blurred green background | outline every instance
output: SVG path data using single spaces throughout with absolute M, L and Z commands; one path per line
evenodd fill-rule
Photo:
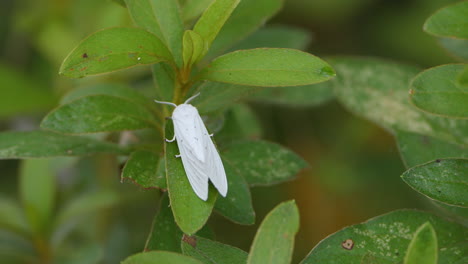
M 295 261 L 300 260 L 324 237 L 344 227 L 399 208 L 431 208 L 427 201 L 407 186 L 399 177 L 404 170 L 393 138 L 389 133 L 367 121 L 354 116 L 333 100 L 313 108 L 287 108 L 258 103 L 251 105 L 263 125 L 263 137 L 289 147 L 309 162 L 310 167 L 299 174 L 297 180 L 272 187 L 257 187 L 253 189 L 253 200 L 257 215 L 257 225 L 247 227 L 233 224 L 214 213 L 209 223 L 216 233 L 218 240 L 248 250 L 258 224 L 268 211 L 280 202 L 289 199 L 296 199 L 301 215 L 301 228 L 296 240 Z M 2 0 L 0 11 L 0 131 L 37 129 L 41 118 L 56 105 L 62 94 L 80 85 L 103 82 L 125 82 L 137 88 L 152 86 L 149 68 L 141 67 L 101 76 L 72 80 L 58 76 L 58 67 L 69 51 L 84 37 L 104 27 L 132 25 L 125 8 L 110 0 Z M 422 31 L 423 22 L 435 10 L 454 1 L 444 0 L 286 0 L 283 11 L 268 23 L 295 26 L 309 31 L 313 40 L 307 51 L 319 56 L 340 55 L 377 56 L 420 66 L 425 68 L 454 61 L 433 38 Z M 106 154 L 78 159 L 71 158 L 55 160 L 58 190 L 55 196 L 57 210 L 68 201 L 94 191 L 116 190 L 119 197 L 104 205 L 99 214 L 85 215 L 69 225 L 76 226 L 63 251 L 65 255 L 75 247 L 93 251 L 92 244 L 103 245 L 104 263 L 115 263 L 131 254 L 142 250 L 154 215 L 157 211 L 159 190 L 142 190 L 129 183 L 120 183 L 119 172 L 120 161 Z M 0 163 L 0 196 L 18 200 L 18 185 L 19 161 L 3 159 Z M 10 243 L 4 231 L 0 230 L 0 253 L 9 250 L 5 245 Z

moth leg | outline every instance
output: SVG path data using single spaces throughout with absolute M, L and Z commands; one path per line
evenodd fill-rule
M 211 137 L 215 136 L 214 135 L 214 133 L 208 135 Z
M 180 158 L 182 156 L 179 154 L 174 156 L 176 157 L 174 158 Z
M 164 140 L 169 143 L 174 142 L 174 141 L 176 138 L 175 134 L 174 136 L 171 140 L 167 139 Z

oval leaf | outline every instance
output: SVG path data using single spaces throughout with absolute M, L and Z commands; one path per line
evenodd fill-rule
M 237 223 L 249 225 L 255 223 L 255 213 L 253 208 L 250 190 L 248 185 L 237 169 L 231 165 L 228 161 L 224 159 L 223 162 L 227 177 L 229 194 L 225 197 L 219 196 L 215 205 L 215 210 L 227 218 Z
M 404 264 L 418 264 L 422 263 L 427 264 L 436 264 L 437 262 L 438 249 L 437 246 L 437 237 L 434 229 L 432 225 L 428 222 L 419 227 L 416 231 L 413 238 L 410 243 L 404 260 Z
M 240 249 L 205 238 L 197 236 L 189 237 L 185 235 L 182 244 L 182 250 L 184 254 L 195 258 L 205 263 L 228 264 L 241 264 L 246 263 L 247 259 L 247 253 Z
M 402 175 L 403 180 L 415 190 L 429 197 L 429 198 L 449 204 L 464 207 L 468 207 L 468 180 L 467 176 L 468 168 L 468 159 L 440 159 L 412 168 L 411 168 Z
M 149 252 L 146 252 L 133 255 L 121 262 L 121 264 L 161 264 L 165 263 L 178 264 L 203 264 L 203 263 L 193 258 L 179 254 L 171 252 L 165 251 L 153 251 Z
M 258 230 L 255 237 L 249 254 L 247 264 L 261 264 L 265 263 L 276 264 L 282 264 L 291 262 L 295 236 L 299 228 L 299 213 L 296 205 L 294 201 L 289 201 L 280 204 L 276 207 L 265 217 Z
M 201 229 L 208 219 L 210 215 L 216 200 L 217 192 L 211 185 L 209 189 L 208 200 L 205 202 L 198 197 L 193 190 L 187 178 L 181 159 L 174 156 L 180 155 L 176 141 L 171 143 L 166 142 L 165 147 L 166 174 L 167 180 L 167 186 L 169 194 L 170 202 L 176 223 L 184 233 L 191 235 Z M 169 120 L 166 122 L 165 137 L 169 139 L 173 137 L 173 122 Z
M 417 75 L 411 83 L 410 98 L 413 104 L 423 110 L 435 114 L 451 117 L 464 118 L 468 118 L 468 87 L 458 85 L 456 81 L 460 73 L 462 73 L 464 69 L 464 65 L 460 64 L 453 64 L 449 65 L 445 65 L 429 69 Z
M 425 31 L 431 34 L 436 36 L 461 38 L 468 39 L 468 1 L 463 1 L 458 3 L 445 7 L 439 10 L 430 17 L 428 18 L 423 27 Z
M 439 263 L 463 263 L 468 253 L 468 248 L 464 244 L 468 235 L 468 229 L 463 226 L 443 219 L 428 213 L 411 210 L 403 210 L 393 212 L 371 219 L 364 223 L 347 227 L 331 235 L 320 242 L 300 264 L 313 264 L 317 263 L 326 264 L 338 263 L 343 264 L 349 264 L 362 263 L 361 259 L 374 260 L 368 263 L 402 263 L 409 244 L 412 239 L 415 232 L 421 225 L 427 222 L 431 223 L 438 235 L 439 254 Z
M 121 148 L 117 145 L 100 141 L 87 137 L 72 136 L 43 131 L 33 131 L 29 132 L 10 132 L 0 133 L 0 159 L 36 158 L 66 156 L 80 156 L 98 153 L 109 153 L 124 154 L 128 152 L 125 149 Z
M 136 28 L 111 28 L 96 32 L 81 42 L 67 57 L 64 61 L 60 69 L 60 74 L 75 78 L 91 75 L 109 72 L 143 64 L 151 64 L 163 61 L 172 61 L 171 54 L 164 44 L 154 35 L 142 29 Z
M 50 130 L 73 134 L 82 133 L 89 133 L 115 131 L 133 130 L 154 127 L 158 127 L 153 115 L 145 107 L 123 98 L 106 95 L 94 95 L 77 99 L 56 109 L 48 114 L 41 123 L 41 127 Z
M 199 57 L 203 57 L 220 30 L 235 8 L 239 4 L 240 0 L 214 0 L 208 7 L 204 12 L 195 25 L 193 31 L 199 34 L 203 39 L 207 48 Z
M 291 151 L 279 145 L 270 142 L 255 140 L 257 141 L 242 141 L 229 145 L 222 155 L 231 165 L 239 171 L 240 175 L 242 175 L 251 186 L 260 185 L 270 185 L 293 179 L 299 171 L 307 166 L 307 163 L 301 158 Z
M 121 176 L 122 180 L 127 179 L 144 188 L 155 188 L 166 189 L 166 180 L 164 175 L 158 174 L 159 156 L 153 152 L 144 150 L 140 150 L 132 153 L 130 157 L 122 171 L 122 175 Z
M 182 252 L 180 242 L 182 238 L 183 233 L 176 224 L 172 213 L 168 195 L 166 193 L 161 199 L 159 209 L 159 211 L 155 217 L 152 224 L 151 231 L 147 239 L 145 246 L 145 251 L 162 250 L 177 252 Z
M 217 58 L 207 67 L 202 72 L 200 78 L 206 80 L 244 85 L 261 86 L 287 86 L 306 85 L 325 81 L 333 77 L 335 74 L 334 70 L 325 62 L 317 57 L 301 51 L 290 49 L 280 49 L 266 48 L 262 49 L 243 50 L 230 53 Z

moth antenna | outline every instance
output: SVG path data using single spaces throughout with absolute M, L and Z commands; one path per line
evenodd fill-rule
M 200 92 L 196 94 L 186 100 L 184 104 L 187 104 L 194 99 L 200 95 Z
M 169 105 L 175 107 L 177 107 L 177 105 L 171 102 L 167 102 L 154 100 L 156 103 Z

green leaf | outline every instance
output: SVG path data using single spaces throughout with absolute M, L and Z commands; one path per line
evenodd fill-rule
M 299 214 L 298 209 L 294 201 L 289 201 L 280 204 L 276 207 L 265 217 L 258 230 L 255 237 L 249 254 L 247 264 L 268 263 L 274 264 L 275 263 L 282 264 L 291 262 L 295 236 L 299 228 Z
M 468 60 L 468 40 L 464 39 L 446 38 L 439 38 L 439 42 L 441 46 L 447 50 L 451 55 L 453 55 L 460 60 L 467 62 Z
M 203 114 L 219 112 L 226 109 L 246 97 L 247 97 L 255 91 L 261 89 L 260 87 L 250 86 L 242 86 L 234 84 L 221 83 L 217 82 L 210 82 L 208 81 L 203 83 L 200 87 L 200 95 L 194 102 L 199 112 Z
M 459 86 L 456 81 L 458 76 L 464 69 L 464 65 L 458 64 L 449 64 L 432 68 L 422 72 L 415 77 L 411 84 L 410 99 L 413 104 L 419 108 L 430 113 L 451 117 L 462 118 L 468 118 L 468 87 Z
M 177 252 L 182 252 L 180 242 L 182 238 L 183 233 L 176 224 L 174 219 L 169 201 L 169 197 L 166 193 L 161 199 L 158 213 L 154 218 L 152 225 L 151 230 L 145 245 L 145 251 L 162 250 Z
M 396 138 L 400 154 L 407 168 L 410 168 L 437 159 L 455 157 L 468 158 L 468 147 L 462 145 L 449 142 L 432 137 L 415 133 L 400 131 L 396 130 Z
M 262 49 L 243 50 L 226 54 L 217 58 L 207 67 L 200 73 L 200 78 L 205 80 L 243 85 L 262 86 L 287 86 L 306 85 L 325 81 L 333 77 L 335 74 L 334 70 L 325 62 L 317 57 L 301 51 L 290 49 L 274 49 L 266 48 Z
M 266 102 L 272 104 L 289 106 L 294 107 L 307 107 L 316 106 L 330 101 L 334 96 L 334 92 L 329 81 L 328 82 L 320 83 L 311 85 L 290 87 L 270 87 L 253 94 L 250 100 L 255 101 Z
M 428 18 L 424 24 L 423 29 L 428 33 L 436 36 L 443 37 L 461 38 L 468 39 L 468 24 L 467 20 L 468 14 L 468 2 L 463 1 L 458 3 L 445 7 L 439 10 Z
M 180 14 L 179 5 L 177 1 L 173 0 L 150 0 L 152 5 L 152 9 L 154 13 L 156 19 L 160 27 L 161 32 L 164 40 L 172 54 L 178 66 L 182 66 L 182 38 L 184 30 L 183 23 Z
M 468 249 L 465 245 L 468 234 L 468 228 L 443 219 L 428 213 L 412 210 L 400 210 L 376 217 L 360 224 L 347 227 L 329 236 L 316 245 L 301 264 L 323 263 L 324 264 L 332 263 L 349 264 L 359 263 L 363 258 L 372 256 L 375 261 L 370 263 L 389 264 L 402 263 L 406 251 L 415 231 L 423 224 L 427 222 L 431 223 L 438 235 L 439 255 L 439 263 L 464 263 L 468 253 Z
M 214 0 L 192 0 L 185 3 L 185 4 L 182 8 L 182 16 L 184 21 L 189 21 L 194 19 L 200 16 Z
M 71 134 L 104 132 L 115 131 L 134 130 L 146 128 L 158 128 L 159 124 L 155 120 L 153 114 L 146 108 L 129 100 L 118 97 L 106 95 L 93 95 L 77 99 L 67 104 L 61 106 L 51 112 L 45 117 L 41 123 L 41 128 Z
M 397 130 L 416 133 L 430 136 L 450 142 L 468 144 L 468 123 L 463 120 L 455 120 L 424 113 L 409 103 L 408 96 L 408 88 L 410 81 L 420 70 L 414 67 L 374 58 L 347 57 L 330 59 L 332 65 L 337 71 L 338 77 L 331 81 L 338 99 L 346 108 L 357 115 L 365 117 L 393 133 Z
M 225 121 L 222 129 L 219 133 L 215 135 L 216 140 L 221 144 L 225 143 L 230 144 L 234 141 L 242 139 L 257 139 L 261 137 L 262 133 L 262 129 L 259 121 L 251 109 L 247 105 L 243 104 L 237 104 L 230 108 L 225 114 Z
M 221 54 L 240 41 L 255 31 L 280 10 L 283 4 L 283 0 L 242 0 L 234 11 L 221 30 L 212 45 L 207 57 L 212 58 Z
M 91 138 L 65 135 L 44 131 L 33 131 L 29 132 L 8 132 L 0 133 L 0 159 L 36 158 L 66 156 L 80 156 L 98 153 L 108 153 L 125 154 L 127 151 L 117 145 L 96 140 Z
M 165 251 L 152 251 L 150 252 L 139 253 L 129 257 L 120 263 L 123 264 L 161 264 L 165 263 L 176 264 L 203 264 L 203 263 L 193 258 L 189 257 L 179 254 L 171 252 Z
M 106 95 L 118 97 L 126 99 L 138 104 L 140 104 L 151 108 L 155 106 L 154 102 L 143 95 L 139 92 L 131 88 L 126 85 L 115 83 L 101 83 L 97 84 L 85 86 L 75 89 L 69 92 L 60 100 L 60 104 L 62 105 L 70 103 L 75 100 L 84 97 L 94 95 Z
M 165 147 L 166 172 L 167 184 L 171 206 L 175 220 L 181 230 L 185 233 L 191 235 L 201 229 L 208 219 L 210 215 L 216 199 L 217 193 L 214 188 L 210 187 L 207 201 L 201 200 L 194 192 L 187 178 L 181 159 L 174 156 L 180 154 L 176 142 L 170 143 L 166 142 Z M 166 122 L 165 133 L 165 138 L 173 138 L 173 122 L 169 120 Z
M 132 153 L 124 168 L 123 168 L 121 177 L 123 182 L 124 179 L 128 179 L 134 183 L 144 188 L 153 188 L 166 189 L 166 180 L 163 173 L 158 175 L 159 158 L 160 159 L 159 155 L 153 152 L 144 150 L 140 150 Z
M 262 48 L 287 48 L 303 50 L 307 48 L 311 41 L 311 37 L 309 32 L 302 29 L 289 26 L 282 26 L 266 26 L 265 28 L 261 28 L 251 35 L 246 38 L 229 50 L 230 51 L 249 49 Z
M 204 54 L 206 54 L 208 48 L 207 44 L 201 36 L 195 32 L 191 30 L 186 30 L 183 37 L 183 59 L 185 67 L 189 67 L 201 59 Z
M 413 238 L 410 243 L 404 260 L 404 264 L 417 264 L 421 263 L 428 264 L 437 264 L 437 255 L 438 251 L 437 244 L 437 237 L 434 229 L 432 225 L 428 222 L 426 222 L 417 229 L 415 233 Z
M 437 160 L 418 166 L 412 168 L 406 171 L 402 176 L 403 180 L 414 189 L 432 199 L 452 205 L 468 207 L 468 181 L 466 172 L 468 171 L 468 159 L 437 159 Z
M 458 75 L 457 82 L 458 85 L 465 86 L 465 88 L 468 87 L 468 66 L 466 63 L 464 69 L 464 70 Z
M 250 141 L 244 140 L 230 145 L 223 151 L 222 155 L 233 167 L 237 169 L 240 173 L 251 186 L 262 185 L 271 185 L 293 179 L 298 172 L 307 166 L 307 163 L 301 158 L 291 151 L 279 145 L 272 143 L 258 140 L 254 141 Z
M 206 48 L 206 52 L 207 51 L 223 26 L 224 24 L 238 4 L 239 4 L 240 0 L 214 0 L 208 7 L 204 12 L 195 25 L 193 31 L 197 33 L 202 37 L 205 42 Z M 202 57 L 207 53 L 205 52 L 200 56 Z
M 156 87 L 156 99 L 160 101 L 164 101 L 171 102 L 172 100 L 175 83 L 175 74 L 173 68 L 169 65 L 165 63 L 159 63 L 152 66 L 153 79 Z
M 241 264 L 246 263 L 248 254 L 244 251 L 235 247 L 224 244 L 198 236 L 189 237 L 185 235 L 182 244 L 182 250 L 184 254 L 190 256 L 199 260 L 205 263 L 228 264 Z
M 53 106 L 56 100 L 55 96 L 52 91 L 52 89 L 50 89 L 42 83 L 34 79 L 22 72 L 16 71 L 12 68 L 0 63 L 0 87 L 2 87 L 0 99 L 0 118 L 4 118 L 19 114 L 24 114 L 35 113 L 49 109 Z
M 22 161 L 20 172 L 20 184 L 19 184 L 21 200 L 29 224 L 34 233 L 39 234 L 43 234 L 47 232 L 52 214 L 56 189 L 55 176 L 50 166 L 50 160 L 46 159 L 32 159 Z
M 74 78 L 109 72 L 134 66 L 145 64 L 151 64 L 163 61 L 172 61 L 172 55 L 165 45 L 154 35 L 144 30 L 137 28 L 109 28 L 97 32 L 91 35 L 80 43 L 67 57 L 64 61 L 60 69 L 60 74 Z
M 255 214 L 252 203 L 251 195 L 248 184 L 236 168 L 231 165 L 229 161 L 223 159 L 223 164 L 226 172 L 228 183 L 228 193 L 226 197 L 219 196 L 215 204 L 215 210 L 227 218 L 236 223 L 250 225 L 255 223 Z
M 0 215 L 2 216 L 0 219 L 0 229 L 5 229 L 13 231 L 20 234 L 24 235 L 29 233 L 29 227 L 26 218 L 22 209 L 19 204 L 15 201 L 8 199 L 4 197 L 0 197 Z
M 129 11 L 131 17 L 135 25 L 144 29 L 152 33 L 157 36 L 160 40 L 164 39 L 160 26 L 155 16 L 153 9 L 152 0 L 124 0 Z

